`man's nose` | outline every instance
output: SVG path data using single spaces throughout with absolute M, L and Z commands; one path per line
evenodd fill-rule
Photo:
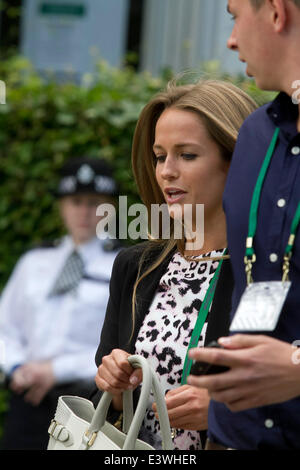
M 237 51 L 238 49 L 236 37 L 234 33 L 234 27 L 233 29 L 230 36 L 227 41 L 227 48 L 231 49 L 229 50 Z

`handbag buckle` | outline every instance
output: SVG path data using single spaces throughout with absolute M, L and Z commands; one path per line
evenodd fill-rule
M 89 439 L 86 445 L 89 447 L 91 447 L 94 443 L 97 436 L 97 433 L 95 432 L 94 431 L 90 437 L 89 433 L 88 430 L 87 430 L 84 435 Z
M 54 419 L 52 419 L 48 430 L 49 435 L 51 436 L 55 439 L 63 443 L 67 446 L 69 446 L 73 444 L 73 439 L 70 432 L 68 431 L 66 427 L 58 422 Z
M 56 427 L 58 424 L 55 419 L 52 419 L 50 423 L 50 425 L 48 431 L 49 435 L 53 436 L 54 431 Z

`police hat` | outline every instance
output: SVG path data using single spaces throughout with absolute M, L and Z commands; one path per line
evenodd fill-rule
M 56 193 L 57 197 L 62 197 L 82 193 L 90 193 L 102 195 L 116 196 L 118 193 L 117 184 L 113 177 L 111 168 L 107 161 L 99 158 L 83 157 L 79 157 L 77 158 L 73 158 L 67 161 L 61 170 L 61 178 L 59 182 L 58 188 Z

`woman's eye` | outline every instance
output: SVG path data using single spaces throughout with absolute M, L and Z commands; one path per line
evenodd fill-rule
M 156 155 L 155 158 L 157 163 L 160 162 L 164 162 L 166 158 L 166 156 L 164 155 Z
M 188 153 L 182 153 L 181 155 L 184 159 L 188 160 L 192 160 L 196 158 L 197 156 L 196 154 Z

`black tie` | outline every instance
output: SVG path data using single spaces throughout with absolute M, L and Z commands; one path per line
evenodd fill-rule
M 63 294 L 70 291 L 75 290 L 79 283 L 83 275 L 84 267 L 83 262 L 81 257 L 77 251 L 73 251 L 67 259 L 65 264 L 63 268 L 55 282 L 48 296 L 53 296 Z

